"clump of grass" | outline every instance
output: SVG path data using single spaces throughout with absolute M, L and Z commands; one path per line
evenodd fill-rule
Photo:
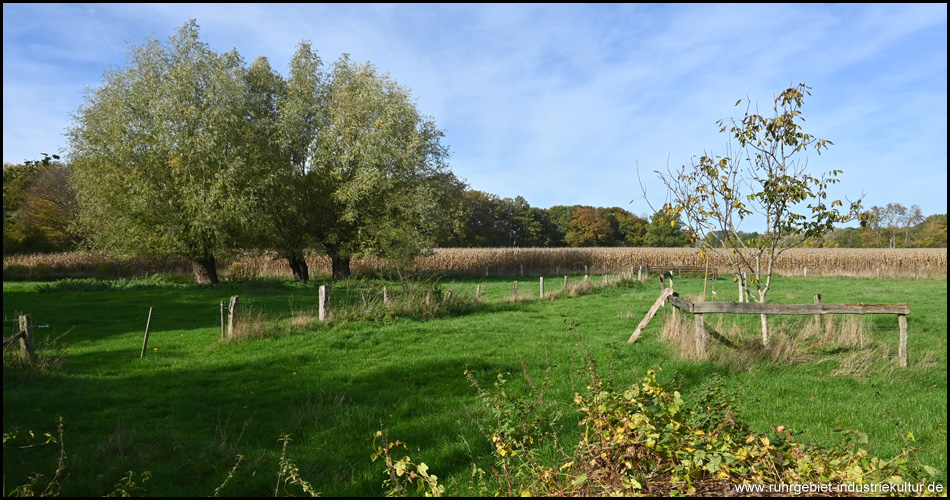
M 236 342 L 261 339 L 266 338 L 276 327 L 276 322 L 266 317 L 265 313 L 258 309 L 249 307 L 243 309 L 238 312 L 234 327 L 227 340 L 230 342 Z
M 862 376 L 873 370 L 887 369 L 890 363 L 880 363 L 892 357 L 891 348 L 874 340 L 868 318 L 854 315 L 841 315 L 826 317 L 772 318 L 770 322 L 770 341 L 768 347 L 763 346 L 757 321 L 742 321 L 749 318 L 730 318 L 726 315 L 719 315 L 715 322 L 706 322 L 707 342 L 705 352 L 698 345 L 693 315 L 669 312 L 666 316 L 661 339 L 673 347 L 679 358 L 690 360 L 708 360 L 726 368 L 732 373 L 747 371 L 762 363 L 785 365 L 805 363 L 811 361 L 818 363 L 833 361 L 838 362 L 838 368 L 832 371 L 832 375 Z
M 44 337 L 40 339 L 34 349 L 34 354 L 32 358 L 23 356 L 19 351 L 19 343 L 14 343 L 15 347 L 5 350 L 3 354 L 3 375 L 5 381 L 13 381 L 32 380 L 35 375 L 40 374 L 46 375 L 63 370 L 68 360 L 66 343 L 61 340 L 64 336 L 70 333 L 71 329 L 56 337 Z

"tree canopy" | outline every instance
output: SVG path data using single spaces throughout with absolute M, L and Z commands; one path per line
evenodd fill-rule
M 321 60 L 305 41 L 297 48 L 287 81 L 262 57 L 247 65 L 235 49 L 219 55 L 199 40 L 198 26 L 192 19 L 164 44 L 154 40 L 130 48 L 127 66 L 105 72 L 102 86 L 89 90 L 70 131 L 71 156 L 80 208 L 80 226 L 93 245 L 128 252 L 186 256 L 193 262 L 197 282 L 217 282 L 215 255 L 236 248 L 274 249 L 289 260 L 298 280 L 308 278 L 303 252 L 314 244 L 333 258 L 335 279 L 348 276 L 350 257 L 367 254 L 393 258 L 416 255 L 429 244 L 445 195 L 460 184 L 447 167 L 448 150 L 433 120 L 420 114 L 408 90 L 368 63 L 358 64 L 345 55 L 324 75 Z

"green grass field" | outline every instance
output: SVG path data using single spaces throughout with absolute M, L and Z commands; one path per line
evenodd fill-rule
M 538 277 L 518 279 L 522 301 L 510 302 L 511 279 L 442 280 L 440 294 L 450 287 L 459 306 L 449 314 L 422 321 L 406 317 L 363 321 L 341 311 L 329 326 L 314 321 L 318 281 L 305 286 L 283 281 L 228 282 L 214 287 L 166 284 L 38 292 L 39 283 L 5 282 L 3 290 L 4 337 L 15 333 L 17 314 L 31 314 L 39 340 L 52 337 L 65 346 L 65 366 L 24 371 L 7 351 L 4 357 L 4 495 L 39 472 L 38 490 L 54 475 L 61 448 L 56 444 L 24 448 L 27 434 L 56 433 L 58 416 L 64 417 L 65 479 L 61 495 L 106 495 L 130 471 L 152 475 L 139 493 L 157 496 L 211 495 L 225 481 L 239 454 L 244 458 L 221 495 L 273 496 L 284 435 L 291 435 L 287 456 L 322 496 L 383 495 L 384 466 L 370 461 L 375 433 L 383 428 L 390 438 L 408 443 L 412 460 L 425 462 L 451 495 L 470 492 L 473 465 L 489 465 L 492 448 L 476 424 L 485 412 L 464 372 L 468 369 L 483 386 L 491 386 L 498 373 L 508 373 L 512 389 L 529 390 L 524 370 L 536 381 L 551 373 L 545 398 L 554 402 L 564 441 L 577 443 L 578 428 L 571 397 L 585 388 L 584 357 L 588 349 L 600 371 L 622 385 L 637 382 L 648 369 L 662 366 L 659 381 L 677 387 L 687 398 L 715 374 L 739 394 L 744 418 L 760 432 L 780 424 L 792 430 L 799 441 L 830 445 L 842 438 L 839 430 L 853 429 L 868 434 L 871 453 L 891 458 L 905 446 L 908 432 L 918 461 L 939 469 L 938 480 L 946 485 L 947 441 L 947 285 L 945 281 L 778 278 L 771 302 L 810 303 L 815 292 L 827 303 L 909 303 L 909 367 L 896 368 L 898 334 L 895 316 L 867 316 L 868 344 L 847 348 L 827 339 L 802 339 L 799 351 L 775 360 L 755 348 L 757 320 L 740 320 L 738 330 L 707 316 L 707 323 L 728 335 L 736 347 L 712 346 L 717 354 L 707 361 L 682 360 L 675 345 L 660 338 L 670 306 L 658 315 L 635 345 L 626 341 L 660 292 L 656 282 L 604 288 L 579 296 L 537 301 Z M 239 294 L 242 309 L 261 319 L 256 340 L 221 342 L 219 302 Z M 380 283 L 369 280 L 332 286 L 331 303 L 338 308 L 378 307 Z M 707 300 L 735 300 L 735 284 L 722 280 L 708 287 Z M 703 280 L 685 279 L 674 283 L 682 297 L 703 295 Z M 147 355 L 139 359 L 149 307 L 155 307 Z M 551 276 L 545 282 L 546 292 L 559 291 L 564 279 Z M 483 284 L 483 303 L 474 304 L 475 286 Z M 773 331 L 785 320 L 773 316 Z

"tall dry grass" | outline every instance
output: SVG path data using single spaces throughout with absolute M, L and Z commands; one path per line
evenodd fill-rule
M 888 343 L 874 340 L 870 317 L 855 315 L 842 315 L 787 317 L 770 316 L 771 341 L 767 348 L 762 345 L 758 330 L 736 321 L 735 316 L 721 315 L 706 324 L 708 338 L 705 352 L 697 343 L 693 315 L 669 311 L 665 315 L 661 339 L 672 347 L 677 357 L 690 360 L 707 360 L 736 373 L 748 371 L 762 363 L 781 364 L 822 363 L 836 363 L 830 375 L 860 377 L 869 373 L 893 370 L 896 366 L 894 359 L 896 352 Z
M 418 273 L 451 275 L 506 276 L 573 275 L 629 272 L 652 266 L 705 266 L 698 249 L 692 248 L 453 248 L 435 249 L 432 254 L 416 259 L 412 270 Z M 776 262 L 775 272 L 780 275 L 817 276 L 825 275 L 886 278 L 947 279 L 947 249 L 791 249 L 782 254 Z M 66 253 L 4 256 L 3 263 L 3 279 L 41 279 L 93 277 L 106 278 L 130 277 L 160 273 L 188 276 L 192 273 L 191 263 L 183 259 L 116 258 L 105 253 L 71 252 Z M 244 253 L 218 261 L 221 277 L 240 279 L 291 276 L 288 264 L 271 253 Z M 389 262 L 374 258 L 353 259 L 350 267 L 356 275 L 377 273 L 393 267 Z M 307 259 L 313 277 L 324 277 L 330 275 L 330 259 L 322 255 L 310 255 Z M 729 274 L 728 264 L 714 254 L 710 254 L 709 266 L 724 274 Z

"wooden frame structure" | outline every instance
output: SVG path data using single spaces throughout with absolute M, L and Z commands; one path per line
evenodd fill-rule
M 829 304 L 825 303 L 803 304 L 753 303 L 723 302 L 691 302 L 681 298 L 677 295 L 670 293 L 667 299 L 674 307 L 694 314 L 696 329 L 696 342 L 702 353 L 706 350 L 706 334 L 703 315 L 709 313 L 775 315 L 814 315 L 819 316 L 829 314 L 894 314 L 898 315 L 899 339 L 898 363 L 902 367 L 907 367 L 907 337 L 908 333 L 906 316 L 912 312 L 906 304 Z

